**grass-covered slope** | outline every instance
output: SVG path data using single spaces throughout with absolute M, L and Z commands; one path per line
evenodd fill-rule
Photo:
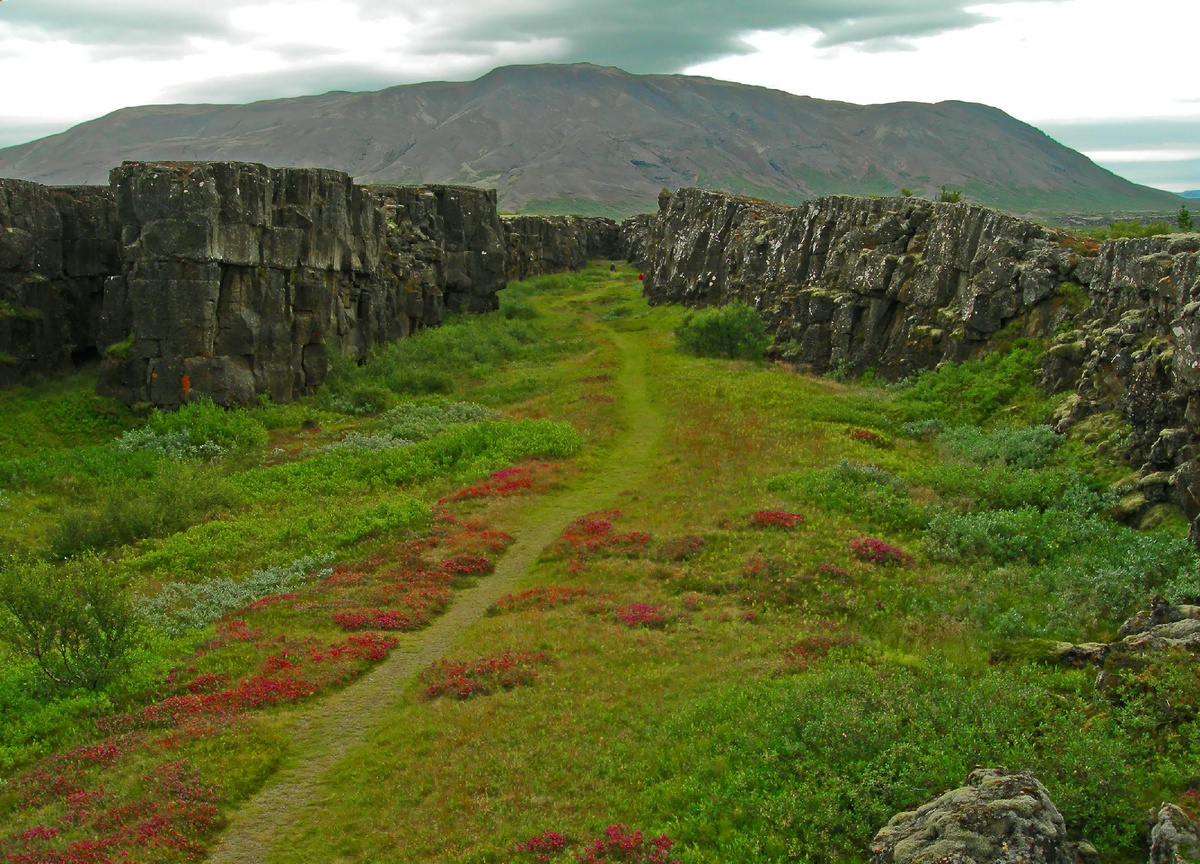
M 646 308 L 634 273 L 605 266 L 510 286 L 499 314 L 462 319 L 378 350 L 364 367 L 337 366 L 329 388 L 308 402 L 228 413 L 203 405 L 141 419 L 88 395 L 84 378 L 0 394 L 2 598 L 20 617 L 63 621 L 92 640 L 38 659 L 11 611 L 0 674 L 0 850 L 13 861 L 302 861 L 865 861 L 870 838 L 892 814 L 958 784 L 978 763 L 1030 769 L 1045 783 L 1075 836 L 1091 840 L 1108 861 L 1145 860 L 1145 811 L 1156 803 L 1200 798 L 1200 681 L 1190 657 L 1166 655 L 1101 692 L 1093 670 L 1051 666 L 1041 640 L 1105 639 L 1155 591 L 1180 600 L 1200 592 L 1181 521 L 1141 534 L 1111 521 L 1108 482 L 1120 467 L 1036 424 L 1052 403 L 1030 383 L 1040 347 L 1021 341 L 1006 353 L 887 388 L 810 378 L 756 361 L 697 358 L 675 347 L 698 323 L 676 308 Z M 86 595 L 103 599 L 108 617 L 76 601 Z

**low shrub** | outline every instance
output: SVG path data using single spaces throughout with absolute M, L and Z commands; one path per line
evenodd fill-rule
M 956 455 L 980 464 L 998 464 L 1030 469 L 1043 467 L 1052 459 L 1063 439 L 1050 426 L 1039 425 L 1027 427 L 995 430 L 991 432 L 984 432 L 976 427 L 960 427 L 946 431 L 940 438 L 941 443 Z
M 849 545 L 850 552 L 857 559 L 871 563 L 885 565 L 907 565 L 912 563 L 913 559 L 911 555 L 898 547 L 876 538 L 866 537 L 859 537 L 852 540 Z
M 754 307 L 737 301 L 725 305 L 688 313 L 675 330 L 679 349 L 696 356 L 748 360 L 761 359 L 771 341 L 761 317 Z
M 750 525 L 755 528 L 773 528 L 792 529 L 797 527 L 805 521 L 802 514 L 778 510 L 760 510 L 751 514 L 749 520 Z
M 268 435 L 264 426 L 248 412 L 235 409 L 225 409 L 204 398 L 199 398 L 182 406 L 176 411 L 155 410 L 149 418 L 139 437 L 133 433 L 128 433 L 120 440 L 127 449 L 160 449 L 175 446 L 167 442 L 177 441 L 180 435 L 186 436 L 189 446 L 202 451 L 195 455 L 203 455 L 216 449 L 222 452 L 229 450 L 264 448 L 268 442 Z
M 532 684 L 539 677 L 535 667 L 553 662 L 545 653 L 517 653 L 507 651 L 496 657 L 485 657 L 467 661 L 438 660 L 420 678 L 426 686 L 422 696 L 427 700 L 445 696 L 464 699 L 479 695 L 486 695 L 498 690 L 507 690 Z
M 642 627 L 650 629 L 662 629 L 666 626 L 668 606 L 664 605 L 655 605 L 642 602 L 635 602 L 617 607 L 615 611 L 617 620 L 626 626 L 631 628 Z
M 45 683 L 59 691 L 80 687 L 96 690 L 110 682 L 125 668 L 127 657 L 140 643 L 140 620 L 123 587 L 99 561 L 89 558 L 78 558 L 58 567 L 44 562 L 7 563 L 0 571 L 0 639 L 22 656 L 35 662 Z
M 620 823 L 606 827 L 603 837 L 595 839 L 586 846 L 581 854 L 576 854 L 576 860 L 585 864 L 609 864 L 609 862 L 630 862 L 630 864 L 679 864 L 679 859 L 669 857 L 675 842 L 664 834 L 654 838 L 645 837 L 640 830 L 630 830 Z
M 174 637 L 208 625 L 228 612 L 271 595 L 282 593 L 331 574 L 334 570 L 323 566 L 330 558 L 326 557 L 296 559 L 288 565 L 257 570 L 244 580 L 238 581 L 222 577 L 195 583 L 170 582 L 153 598 L 142 600 L 137 608 L 148 622 Z
M 907 532 L 917 531 L 927 523 L 928 517 L 924 509 L 911 501 L 908 484 L 902 479 L 878 466 L 843 460 L 831 468 L 797 472 L 772 478 L 767 488 L 800 503 L 814 505 L 828 512 L 847 515 L 872 529 Z

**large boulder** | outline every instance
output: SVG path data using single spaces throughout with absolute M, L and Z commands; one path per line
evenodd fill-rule
M 1150 836 L 1151 844 L 1149 864 L 1195 864 L 1200 861 L 1200 827 L 1181 808 L 1169 803 L 1164 803 L 1159 811 Z
M 871 864 L 1078 864 L 1081 859 L 1080 850 L 1067 840 L 1065 822 L 1044 788 L 1028 771 L 1011 772 L 1003 768 L 975 769 L 969 776 L 966 785 L 935 798 L 914 811 L 899 813 L 877 834 L 871 845 Z

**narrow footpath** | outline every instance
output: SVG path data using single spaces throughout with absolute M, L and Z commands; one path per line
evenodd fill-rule
M 625 334 L 606 329 L 603 334 L 617 346 L 621 363 L 613 376 L 618 388 L 619 430 L 603 461 L 604 468 L 566 488 L 533 499 L 513 534 L 516 540 L 497 565 L 494 573 L 470 588 L 457 593 L 450 609 L 423 631 L 412 635 L 372 672 L 311 710 L 293 729 L 292 751 L 287 765 L 233 816 L 230 826 L 221 834 L 207 860 L 216 864 L 261 864 L 269 859 L 272 848 L 307 805 L 320 796 L 323 779 L 343 757 L 366 741 L 369 734 L 404 697 L 411 681 L 433 662 L 448 655 L 465 630 L 481 619 L 494 602 L 513 589 L 542 553 L 573 520 L 584 513 L 613 507 L 621 490 L 636 488 L 648 469 L 664 426 L 664 419 L 649 395 L 646 368 L 648 347 L 642 334 Z

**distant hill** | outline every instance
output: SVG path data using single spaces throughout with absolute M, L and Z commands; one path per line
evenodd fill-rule
M 1200 190 L 1191 190 L 1180 193 L 1182 197 L 1191 199 L 1196 198 L 1200 198 Z
M 858 105 L 801 97 L 769 89 L 682 75 L 632 75 L 617 69 L 583 64 L 504 67 L 471 82 L 404 85 L 370 93 L 336 93 L 239 105 L 180 105 L 127 108 L 39 141 L 0 150 L 0 175 L 54 184 L 106 182 L 108 170 L 124 159 L 249 160 L 280 166 L 326 166 L 348 171 L 361 182 L 451 182 L 496 187 L 505 210 L 623 215 L 653 208 L 660 188 L 690 185 L 748 194 L 789 203 L 826 193 L 895 194 L 904 187 L 931 197 L 944 185 L 962 190 L 966 199 L 1019 212 L 1051 213 L 1174 211 L 1179 197 L 1128 182 L 996 108 L 963 102 Z

